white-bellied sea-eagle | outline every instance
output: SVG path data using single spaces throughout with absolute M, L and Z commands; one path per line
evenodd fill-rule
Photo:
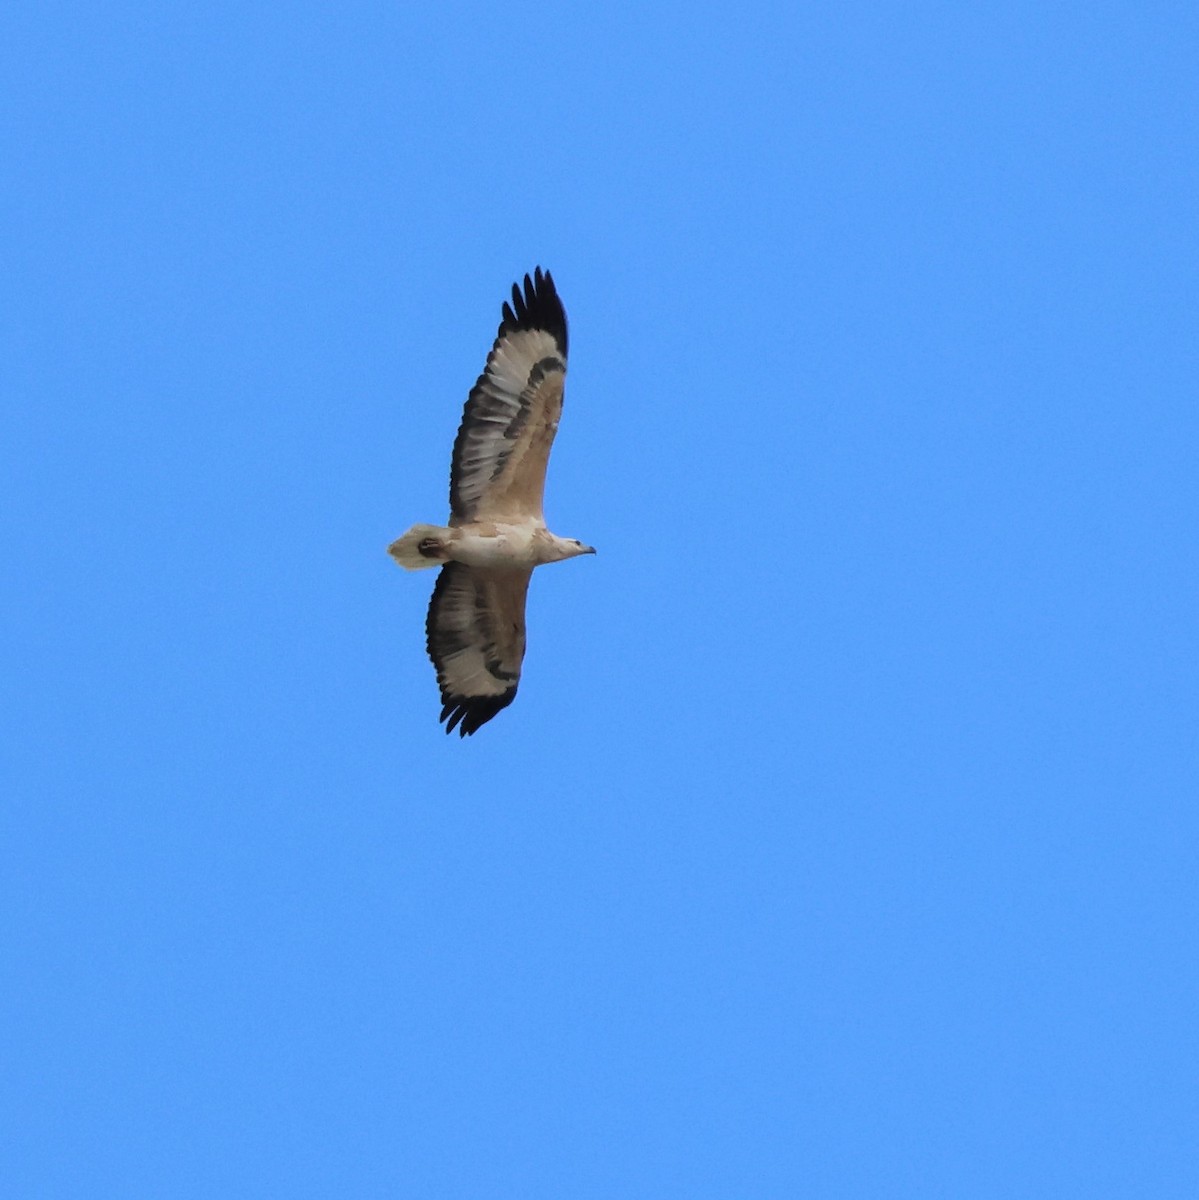
M 595 551 L 578 540 L 559 537 L 547 530 L 543 513 L 543 493 L 548 459 L 562 410 L 567 357 L 567 319 L 550 274 L 539 269 L 512 288 L 512 302 L 503 304 L 502 320 L 482 374 L 469 394 L 452 453 L 448 526 L 417 524 L 389 546 L 389 553 L 406 569 L 441 566 L 426 620 L 427 650 L 436 670 L 442 700 L 441 721 L 462 736 L 472 734 L 515 699 L 525 648 L 525 601 L 533 568 Z

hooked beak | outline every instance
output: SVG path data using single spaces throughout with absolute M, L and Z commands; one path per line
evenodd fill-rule
M 584 553 L 594 555 L 598 552 L 595 547 L 588 546 L 584 548 Z

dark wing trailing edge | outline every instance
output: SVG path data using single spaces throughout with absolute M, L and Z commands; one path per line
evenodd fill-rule
M 525 603 L 531 570 L 485 570 L 451 562 L 441 568 L 431 600 L 426 625 L 428 652 L 436 670 L 443 705 L 440 718 L 449 734 L 457 727 L 461 737 L 472 734 L 515 699 L 525 648 Z
M 512 302 L 503 304 L 503 317 L 483 372 L 469 394 L 453 449 L 450 492 L 451 525 L 484 519 L 541 520 L 543 489 L 548 458 L 561 413 L 567 354 L 567 325 L 565 312 L 550 273 L 537 268 L 532 277 L 525 275 L 522 288 L 513 284 Z

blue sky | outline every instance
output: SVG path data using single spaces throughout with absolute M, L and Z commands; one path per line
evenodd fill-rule
M 0 15 L 0 333 L 4 646 L 2 954 L 4 1194 L 32 1197 L 1193 1197 L 1199 1187 L 1196 523 L 1199 137 L 1193 5 L 1151 4 L 419 6 L 25 4 Z M 518 701 L 470 740 L 444 737 L 422 629 L 432 577 L 399 572 L 384 547 L 413 521 L 444 518 L 451 438 L 512 280 L 539 263 L 553 270 L 571 320 L 571 375 L 546 498 L 550 524 L 600 554 L 537 572 L 529 598 L 529 650 Z

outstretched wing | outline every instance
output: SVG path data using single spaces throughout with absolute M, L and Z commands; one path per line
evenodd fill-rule
M 468 397 L 453 450 L 450 487 L 451 526 L 480 520 L 541 521 L 545 477 L 549 454 L 561 414 L 567 355 L 567 319 L 550 273 L 537 268 L 531 278 L 525 275 L 523 291 L 514 284 L 511 305 L 504 303 L 502 320 L 484 370 Z
M 433 592 L 426 624 L 428 653 L 435 666 L 443 704 L 440 718 L 449 734 L 458 726 L 460 737 L 472 734 L 515 699 L 525 647 L 525 601 L 532 570 L 485 570 L 451 562 L 442 567 Z

